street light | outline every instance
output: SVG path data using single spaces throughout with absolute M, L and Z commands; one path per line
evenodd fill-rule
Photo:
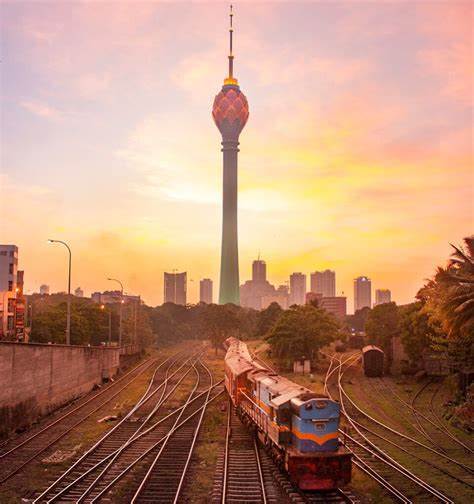
M 121 289 L 120 309 L 119 310 L 119 347 L 121 347 L 122 343 L 122 312 L 124 300 L 123 299 L 123 285 L 121 281 L 117 279 L 111 278 L 107 278 L 108 281 L 112 281 L 116 282 L 120 285 Z
M 71 265 L 72 257 L 71 250 L 67 243 L 63 241 L 59 240 L 48 239 L 48 243 L 58 243 L 64 245 L 68 249 L 69 255 L 68 281 L 68 286 L 67 307 L 67 311 L 66 334 L 66 344 L 70 346 L 70 333 L 71 311 L 71 301 L 70 297 L 71 285 Z

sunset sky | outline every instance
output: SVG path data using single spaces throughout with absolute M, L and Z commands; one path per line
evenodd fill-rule
M 316 3 L 263 3 L 235 2 L 235 73 L 250 105 L 250 119 L 241 136 L 239 167 L 239 237 L 241 282 L 249 278 L 252 260 L 260 253 L 273 283 L 283 283 L 293 271 L 309 272 L 328 267 L 337 271 L 337 292 L 345 291 L 352 310 L 354 276 L 368 275 L 374 288 L 389 288 L 398 304 L 410 302 L 423 282 L 450 254 L 449 242 L 458 243 L 474 230 L 473 114 L 473 5 L 469 2 L 346 2 Z M 188 270 L 190 302 L 197 300 L 199 278 L 210 277 L 215 280 L 214 295 L 217 299 L 221 230 L 221 166 L 220 135 L 211 118 L 211 106 L 226 74 L 228 3 L 13 2 L 1 4 L 1 104 L 0 243 L 18 244 L 20 268 L 25 269 L 26 291 L 36 291 L 42 283 L 50 284 L 53 291 L 66 289 L 66 250 L 47 243 L 49 237 L 68 241 L 73 249 L 73 288 L 80 286 L 88 293 L 114 287 L 105 277 L 114 276 L 123 280 L 127 292 L 141 294 L 149 305 L 163 302 L 163 270 Z

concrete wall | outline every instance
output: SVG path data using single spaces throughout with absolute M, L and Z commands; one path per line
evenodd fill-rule
M 19 428 L 29 424 L 39 415 L 46 413 L 82 394 L 91 390 L 95 385 L 112 376 L 118 371 L 122 349 L 115 347 L 94 347 L 0 342 L 0 437 L 13 428 Z

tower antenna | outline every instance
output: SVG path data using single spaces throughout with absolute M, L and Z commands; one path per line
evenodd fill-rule
M 223 82 L 226 84 L 237 85 L 237 81 L 233 75 L 233 59 L 234 61 L 233 51 L 233 7 L 231 3 L 230 8 L 229 17 L 230 21 L 229 32 L 229 53 L 228 57 L 229 63 L 228 78 Z

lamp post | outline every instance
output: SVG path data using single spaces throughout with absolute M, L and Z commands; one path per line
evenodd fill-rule
M 112 281 L 116 282 L 120 285 L 121 289 L 121 295 L 119 313 L 119 347 L 123 346 L 122 345 L 122 317 L 123 301 L 124 303 L 123 296 L 123 285 L 121 281 L 117 279 L 111 278 L 107 278 L 108 281 Z
M 68 249 L 69 255 L 68 279 L 68 286 L 67 307 L 67 311 L 66 334 L 66 344 L 70 346 L 70 333 L 71 311 L 71 301 L 70 297 L 71 285 L 71 269 L 72 255 L 71 250 L 68 244 L 65 241 L 49 239 L 49 243 L 58 243 L 64 245 Z

